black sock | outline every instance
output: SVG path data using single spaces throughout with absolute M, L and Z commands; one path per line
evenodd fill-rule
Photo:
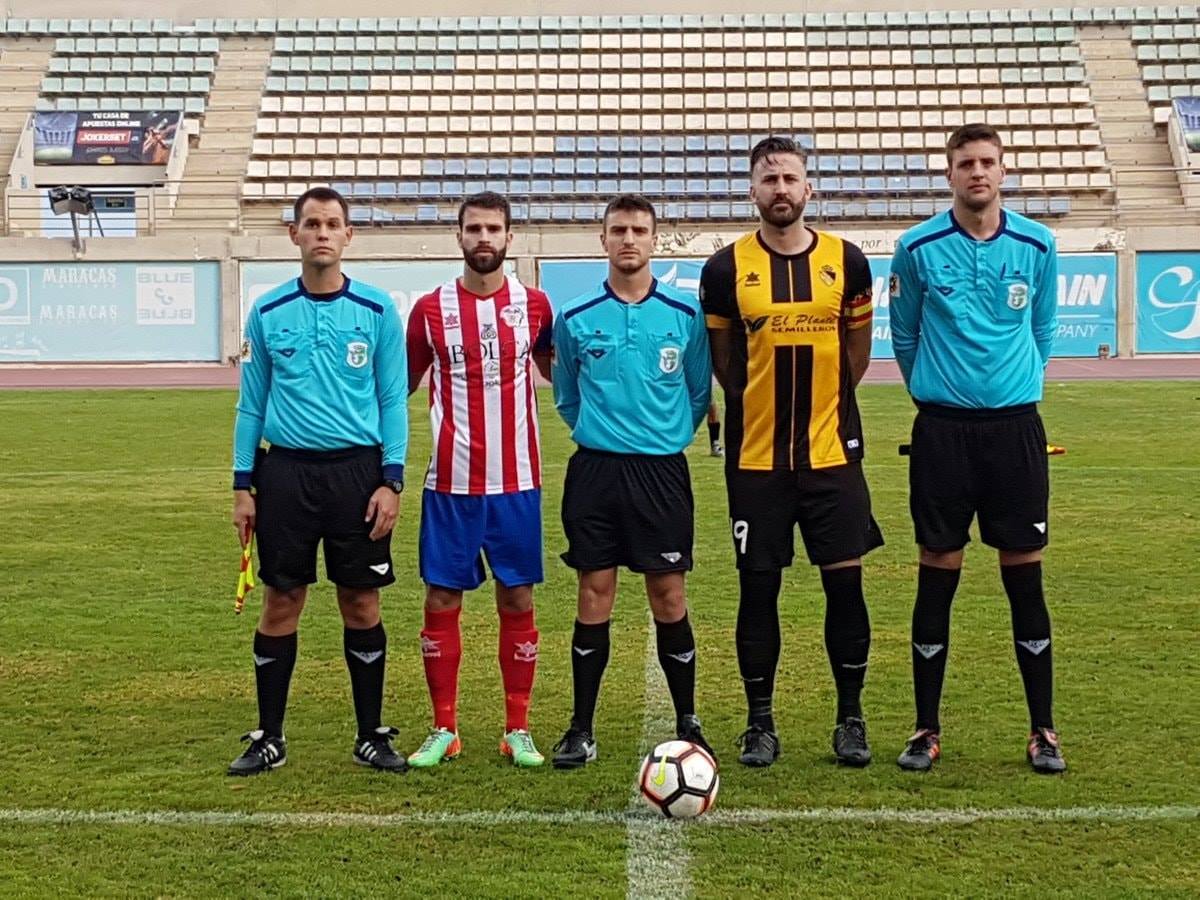
M 708 431 L 710 444 L 715 443 L 719 440 L 721 426 L 719 421 L 717 422 L 708 422 Z
M 386 634 L 381 622 L 369 629 L 344 629 L 344 652 L 349 671 L 359 736 L 364 737 L 372 735 L 380 725 L 386 657 Z
M 736 646 L 740 673 L 744 683 L 748 709 L 747 726 L 757 726 L 768 731 L 775 731 L 772 706 L 775 676 L 781 645 L 780 629 L 777 606 L 782 577 L 781 570 L 765 571 L 739 571 L 740 597 L 736 630 Z
M 678 721 L 682 716 L 695 714 L 694 696 L 696 667 L 695 660 L 696 651 L 694 637 L 686 611 L 684 617 L 675 622 L 665 623 L 655 620 L 658 658 L 665 676 Z
M 917 595 L 912 618 L 912 664 L 916 713 L 916 729 L 928 729 L 940 733 L 939 710 L 948 652 L 951 606 L 960 578 L 961 570 L 921 565 L 919 569 Z
M 870 646 L 870 624 L 862 587 L 862 566 L 853 566 L 820 571 L 826 599 L 825 628 L 825 643 L 837 689 L 837 722 L 842 723 L 848 718 L 862 718 L 861 695 L 866 673 Z
M 1002 581 L 1010 602 L 1016 655 L 1024 685 L 1031 722 L 1031 730 L 1041 727 L 1053 730 L 1052 703 L 1053 675 L 1050 619 L 1043 592 L 1041 562 L 1000 567 Z
M 589 732 L 593 731 L 595 709 L 603 674 L 609 659 L 610 647 L 610 621 L 587 625 L 576 620 L 573 633 L 571 657 L 572 663 L 574 703 L 572 719 L 572 726 Z
M 282 636 L 269 636 L 256 631 L 254 636 L 253 647 L 259 715 L 259 729 L 272 736 L 282 737 L 284 719 L 290 682 L 297 654 L 297 632 Z

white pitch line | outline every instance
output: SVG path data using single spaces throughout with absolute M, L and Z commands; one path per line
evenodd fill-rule
M 635 782 L 626 809 L 626 900 L 672 900 L 693 895 L 685 834 L 669 820 L 658 816 L 644 804 L 633 772 Z M 656 629 L 652 615 L 647 617 L 648 627 L 644 661 L 644 708 L 639 761 L 662 740 L 674 735 L 674 715 L 665 679 L 658 663 Z
M 388 813 L 314 812 L 250 812 L 207 810 L 99 810 L 52 808 L 0 808 L 0 825 L 49 826 L 163 826 L 217 828 L 238 827 L 325 828 L 484 827 L 516 825 L 628 827 L 631 821 L 660 823 L 669 831 L 697 827 L 731 827 L 778 823 L 891 825 L 896 824 L 936 827 L 989 822 L 1095 822 L 1118 823 L 1191 821 L 1200 824 L 1200 805 L 965 808 L 824 807 L 783 809 L 758 808 L 718 809 L 692 820 L 659 820 L 649 810 L 605 811 L 548 811 L 516 810 Z

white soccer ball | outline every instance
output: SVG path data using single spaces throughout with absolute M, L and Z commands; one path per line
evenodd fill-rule
M 688 818 L 700 815 L 712 806 L 719 789 L 719 777 L 717 763 L 708 752 L 696 744 L 681 740 L 671 740 L 658 745 L 642 762 L 638 781 L 640 793 L 650 807 L 666 818 Z

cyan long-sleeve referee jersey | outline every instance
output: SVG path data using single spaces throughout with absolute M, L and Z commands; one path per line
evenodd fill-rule
M 569 301 L 560 308 L 553 327 L 555 357 L 552 382 L 557 409 L 571 429 L 572 439 L 582 447 L 616 453 L 663 455 L 678 453 L 688 446 L 710 403 L 712 371 L 707 332 L 698 301 L 654 280 L 645 299 L 637 303 L 623 302 L 612 293 L 607 281 L 594 291 Z
M 996 409 L 1039 401 L 1042 397 L 1045 365 L 1049 358 L 1057 320 L 1057 258 L 1054 237 L 1047 228 L 1020 215 L 1002 210 L 1000 229 L 988 240 L 976 240 L 964 231 L 948 210 L 914 227 L 901 235 L 892 263 L 889 290 L 890 318 L 894 353 L 910 393 L 916 401 L 965 408 Z
M 342 290 L 332 295 L 314 295 L 305 290 L 300 278 L 283 284 L 257 299 L 247 318 L 241 365 L 241 383 L 234 437 L 234 485 L 248 487 L 256 450 L 263 437 L 271 444 L 293 449 L 332 450 L 356 446 L 382 446 L 385 478 L 402 481 L 408 438 L 406 347 L 400 317 L 390 296 L 376 287 L 346 278 Z

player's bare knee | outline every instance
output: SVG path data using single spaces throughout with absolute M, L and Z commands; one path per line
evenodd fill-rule
M 425 610 L 432 612 L 450 612 L 461 607 L 463 598 L 463 591 L 434 585 L 427 585 L 425 601 Z
M 646 580 L 647 595 L 652 613 L 656 621 L 670 623 L 682 619 L 687 612 L 685 586 L 685 580 L 682 573 L 665 573 L 654 575 L 647 575 Z
M 264 592 L 264 600 L 259 623 L 259 631 L 268 635 L 279 635 L 290 634 L 296 630 L 307 597 L 307 586 L 302 585 L 288 590 L 280 590 L 267 586 Z
M 963 566 L 964 553 L 963 549 L 948 551 L 933 551 L 921 546 L 919 556 L 920 565 L 943 569 L 959 569 Z
M 521 585 L 509 587 L 497 582 L 496 589 L 496 603 L 498 611 L 505 613 L 521 613 L 529 611 L 533 606 L 533 592 L 532 585 Z
M 998 557 L 999 565 L 1003 567 L 1027 564 L 1032 563 L 1037 563 L 1043 561 L 1043 551 L 1039 549 L 1027 551 L 1008 551 L 1004 550 L 998 551 Z
M 363 589 L 337 586 L 337 598 L 339 607 L 345 626 L 352 629 L 365 629 L 374 627 L 380 620 L 379 604 L 380 596 L 378 589 Z
M 615 600 L 616 582 L 616 570 L 601 571 L 580 573 L 577 610 L 579 620 L 586 624 L 597 624 L 610 619 Z

